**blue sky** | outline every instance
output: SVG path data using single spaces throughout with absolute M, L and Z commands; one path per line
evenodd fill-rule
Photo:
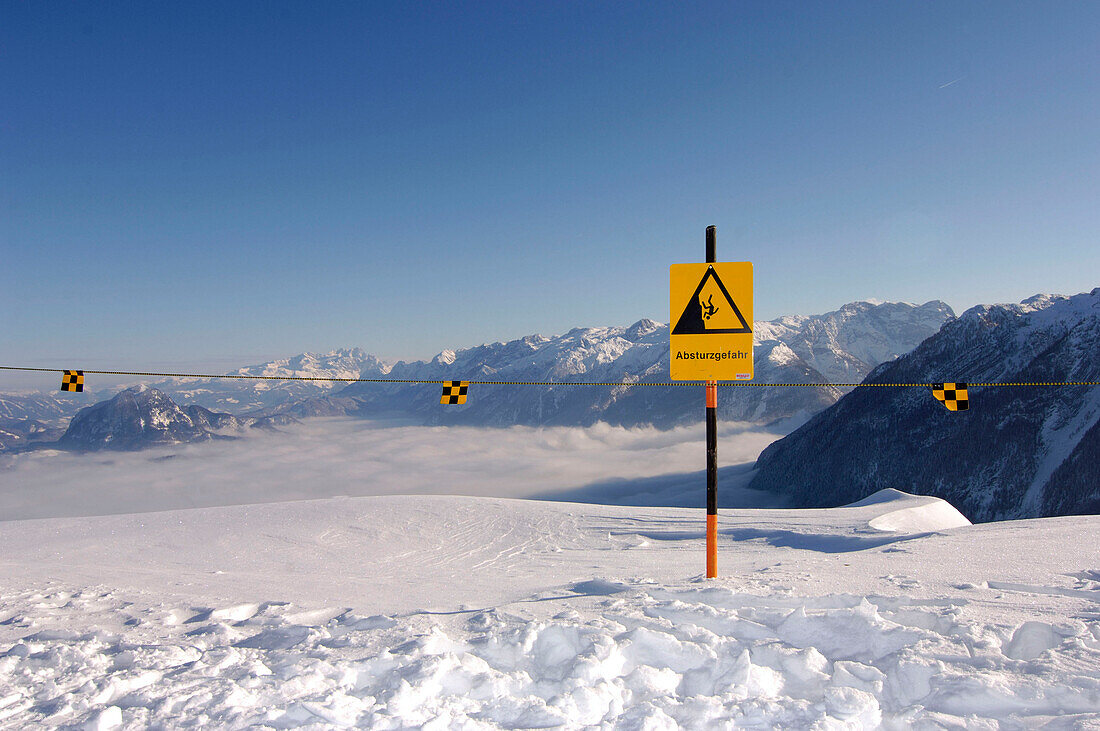
M 25 3 L 3 0 L 0 14 L 0 364 L 123 369 L 227 368 L 300 352 L 358 345 L 385 358 L 422 358 L 446 348 L 650 318 L 668 320 L 668 265 L 702 260 L 705 226 L 717 224 L 719 260 L 754 261 L 756 317 L 823 312 L 855 299 L 944 300 L 958 311 L 977 303 L 1015 301 L 1039 292 L 1077 293 L 1100 285 L 1100 43 L 1100 4 L 1088 3 L 308 3 Z

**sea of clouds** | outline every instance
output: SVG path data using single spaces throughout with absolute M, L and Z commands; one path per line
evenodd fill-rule
M 533 497 L 599 501 L 608 484 L 620 503 L 636 481 L 646 490 L 666 475 L 674 481 L 659 484 L 666 491 L 679 480 L 699 481 L 696 474 L 706 466 L 703 425 L 667 430 L 613 427 L 602 423 L 586 428 L 494 428 L 395 426 L 348 418 L 310 419 L 272 433 L 253 431 L 238 439 L 125 452 L 71 453 L 44 451 L 6 456 L 0 463 L 0 520 L 113 514 L 317 498 L 395 494 L 451 494 L 522 498 Z M 748 468 L 763 448 L 780 436 L 747 424 L 727 423 L 719 428 L 719 466 Z

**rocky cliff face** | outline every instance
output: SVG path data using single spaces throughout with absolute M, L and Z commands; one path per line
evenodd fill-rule
M 858 388 L 761 454 L 751 487 L 786 494 L 798 506 L 829 506 L 850 503 L 885 487 L 943 497 L 973 520 L 994 520 L 1100 511 L 1100 387 L 970 387 L 970 410 L 952 413 L 933 399 L 928 388 Z M 1039 295 L 1016 305 L 988 305 L 972 308 L 908 354 L 873 370 L 868 383 L 1100 381 L 1100 288 L 1077 296 Z

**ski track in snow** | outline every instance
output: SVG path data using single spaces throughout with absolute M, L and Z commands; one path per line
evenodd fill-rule
M 1086 728 L 1100 725 L 1100 521 L 1089 516 L 973 526 L 942 501 L 886 491 L 854 506 L 829 510 L 729 510 L 720 517 L 720 580 L 705 581 L 697 574 L 703 554 L 699 511 L 447 496 L 403 496 L 333 499 L 139 514 L 0 522 L 0 728 L 52 727 L 577 728 L 775 727 L 802 728 Z

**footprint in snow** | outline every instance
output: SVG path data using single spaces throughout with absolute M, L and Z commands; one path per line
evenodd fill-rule
M 571 590 L 578 594 L 593 596 L 605 596 L 627 591 L 630 587 L 623 583 L 601 579 L 592 579 L 592 580 L 577 582 L 572 585 Z
M 263 631 L 256 635 L 234 643 L 234 647 L 245 648 L 251 648 L 271 650 L 284 650 L 289 649 L 306 640 L 310 634 L 309 627 L 298 625 L 275 628 Z

